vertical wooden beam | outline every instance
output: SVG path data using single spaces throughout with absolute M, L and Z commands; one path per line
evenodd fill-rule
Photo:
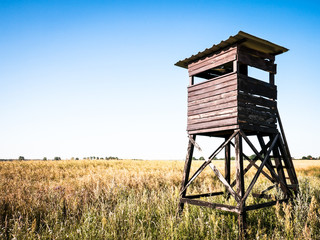
M 275 68 L 275 73 L 273 73 L 269 72 L 269 83 L 273 85 L 275 85 L 275 76 L 277 65 L 273 63 L 275 62 L 274 61 L 272 58 L 270 61 L 273 65 L 274 64 L 274 70 Z
M 185 189 L 185 187 L 188 181 L 189 177 L 192 160 L 193 153 L 194 149 L 194 146 L 191 140 L 189 140 L 187 152 L 184 169 L 182 181 L 181 187 L 180 198 L 179 209 L 179 213 L 182 213 L 184 207 L 184 203 L 180 201 L 182 200 L 181 199 L 185 197 L 187 189 Z M 196 138 L 196 135 L 190 135 L 194 142 Z
M 189 86 L 195 85 L 194 84 L 194 76 L 190 76 L 189 79 Z
M 242 146 L 242 138 L 240 134 L 235 135 L 235 149 L 236 173 L 237 187 L 241 200 L 239 204 L 239 212 L 240 210 L 239 217 L 239 239 L 244 239 L 246 234 L 246 218 L 245 201 L 242 200 L 245 194 L 244 176 L 243 165 L 243 156 L 242 151 L 243 153 Z
M 240 134 L 239 134 L 235 136 L 235 150 L 236 170 L 237 188 L 237 190 L 240 194 L 241 198 L 244 194 L 244 187 L 245 189 L 244 183 L 243 164 L 242 145 L 242 138 Z
M 239 67 L 239 73 L 244 75 L 247 76 L 248 76 L 248 65 L 244 64 L 241 64 L 240 62 Z
M 269 82 L 271 85 L 275 85 L 275 74 L 273 73 L 269 73 Z
M 233 72 L 238 72 L 239 69 L 238 68 L 239 65 L 237 60 L 233 61 Z
M 230 152 L 231 148 L 230 150 L 231 145 L 230 147 L 230 141 L 225 147 L 225 177 L 226 181 L 230 184 L 231 175 L 230 168 L 230 162 L 231 158 L 230 154 L 231 154 Z M 228 139 L 226 138 L 225 140 L 227 141 Z M 227 192 L 227 188 L 225 191 Z

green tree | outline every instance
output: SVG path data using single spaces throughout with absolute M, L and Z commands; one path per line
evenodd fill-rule
M 25 160 L 24 156 L 19 156 L 19 158 L 17 159 L 21 160 Z

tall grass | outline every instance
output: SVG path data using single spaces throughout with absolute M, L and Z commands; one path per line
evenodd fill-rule
M 177 216 L 177 210 L 183 165 L 183 161 L 139 161 L 127 160 L 119 161 L 86 160 L 82 161 L 53 161 L 5 162 L 0 163 L 0 239 L 7 239 L 186 239 L 236 239 L 238 235 L 237 215 L 201 207 L 186 205 L 182 216 Z M 296 199 L 286 204 L 278 204 L 273 207 L 248 212 L 248 239 L 320 239 L 320 210 L 319 206 L 320 194 L 319 186 L 320 182 L 320 167 L 298 169 L 298 173 L 301 190 Z M 198 176 L 200 177 L 191 187 L 190 192 L 207 192 L 222 187 L 209 170 Z M 214 201 L 223 201 L 223 196 L 215 197 Z M 265 183 L 264 178 L 259 183 L 262 187 Z M 250 197 L 249 202 L 254 200 Z

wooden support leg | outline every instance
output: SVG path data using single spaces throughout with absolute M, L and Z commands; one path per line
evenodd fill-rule
M 239 215 L 239 239 L 244 239 L 246 234 L 246 216 L 245 203 L 245 199 L 243 200 L 245 193 L 244 177 L 243 164 L 242 143 L 242 138 L 240 134 L 239 134 L 235 136 L 235 150 L 236 170 L 237 190 L 240 196 L 240 201 L 238 204 L 240 212 Z
M 246 231 L 247 225 L 246 218 L 247 214 L 246 211 L 242 211 L 239 215 L 239 239 L 246 239 Z
M 184 169 L 182 181 L 181 187 L 180 198 L 184 198 L 186 195 L 187 188 L 186 190 L 185 187 L 187 183 L 188 182 L 191 165 L 194 148 L 194 146 L 191 140 L 189 140 L 187 154 Z M 184 207 L 184 203 L 180 201 L 179 206 L 179 213 L 182 213 Z M 192 135 L 191 137 L 195 142 L 196 136 L 196 135 Z
M 226 181 L 230 184 L 231 173 L 230 170 L 230 159 L 231 161 L 230 150 L 231 145 L 229 142 L 225 147 L 225 177 Z M 225 192 L 228 192 L 226 188 Z M 226 137 L 226 141 L 228 140 Z

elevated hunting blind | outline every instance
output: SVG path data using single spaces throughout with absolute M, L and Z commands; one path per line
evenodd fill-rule
M 270 42 L 240 31 L 238 34 L 197 54 L 176 63 L 175 65 L 188 69 L 190 79 L 188 89 L 188 117 L 187 130 L 189 137 L 188 149 L 181 188 L 180 211 L 182 211 L 185 203 L 219 209 L 239 214 L 239 231 L 242 237 L 246 228 L 246 212 L 252 210 L 274 205 L 278 202 L 287 201 L 298 189 L 298 182 L 277 107 L 277 88 L 275 84 L 275 77 L 276 71 L 275 56 L 289 50 Z M 189 177 L 194 148 L 197 145 L 195 141 L 197 135 L 224 138 L 223 142 L 190 178 Z M 214 173 L 224 186 L 225 190 L 216 192 L 187 195 L 187 189 L 197 177 L 207 166 L 211 167 Z M 211 202 L 202 199 L 220 195 L 225 195 L 235 198 L 236 206 Z M 255 184 L 262 173 L 272 185 L 265 190 L 256 194 L 252 190 Z M 268 82 L 248 76 L 248 66 L 259 69 L 268 73 Z M 224 148 L 225 154 L 225 170 L 223 175 L 214 164 L 214 159 Z M 234 181 L 231 183 L 231 146 L 235 150 L 235 168 Z M 249 195 L 255 198 L 265 198 L 265 202 L 247 206 L 246 201 Z M 256 156 L 252 159 L 248 157 L 243 151 L 243 139 Z M 245 187 L 244 176 L 250 169 L 255 171 L 249 185 Z M 278 196 L 272 196 L 267 193 L 273 189 L 279 189 L 283 194 L 280 200 Z M 257 138 L 258 148 L 254 145 L 248 136 Z M 244 160 L 248 161 L 248 165 L 244 169 Z M 200 78 L 201 82 L 194 82 Z

